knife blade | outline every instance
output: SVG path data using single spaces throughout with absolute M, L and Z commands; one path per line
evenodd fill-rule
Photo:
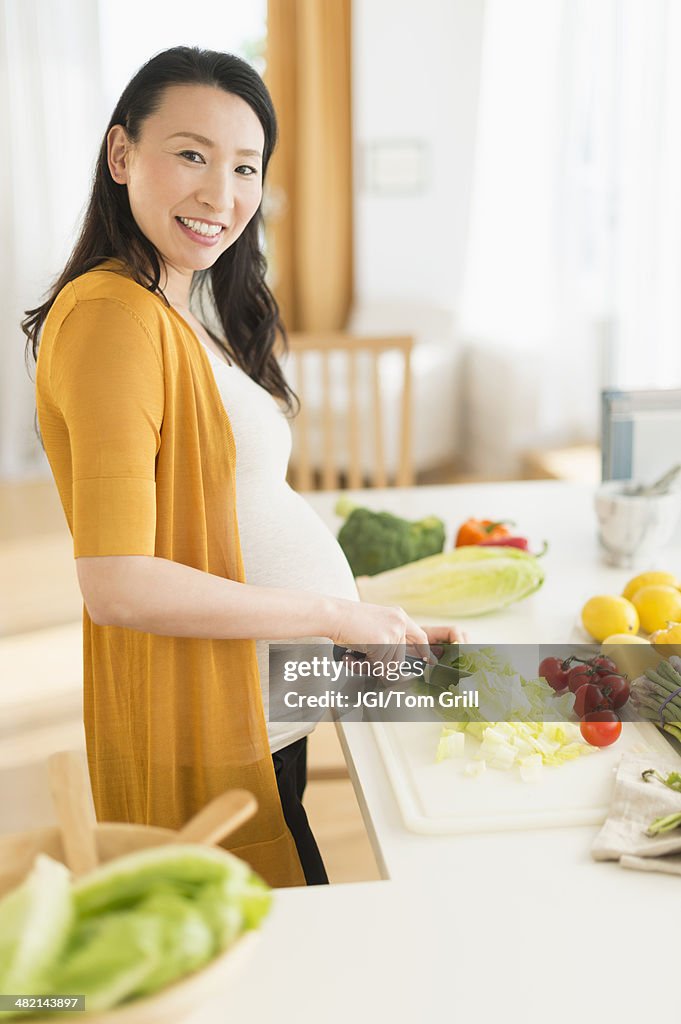
M 421 658 L 412 655 L 404 654 L 400 660 L 409 664 L 415 675 L 420 675 L 427 684 L 439 686 L 446 688 L 452 685 L 458 685 L 460 678 L 458 669 L 443 664 L 439 662 L 433 664 Z M 339 662 L 346 658 L 362 662 L 368 658 L 366 653 L 339 645 L 333 645 L 333 657 L 335 661 Z

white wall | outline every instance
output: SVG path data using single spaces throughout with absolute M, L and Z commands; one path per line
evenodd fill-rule
M 355 294 L 359 305 L 392 298 L 420 301 L 456 311 L 462 280 L 474 149 L 484 0 L 356 0 L 353 6 L 353 50 L 355 177 Z M 417 141 L 426 146 L 427 179 L 420 193 L 409 195 L 385 195 L 367 190 L 365 178 L 366 145 L 387 141 Z

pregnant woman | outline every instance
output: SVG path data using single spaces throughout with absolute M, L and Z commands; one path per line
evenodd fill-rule
M 116 106 L 99 153 L 91 196 L 76 247 L 44 304 L 27 312 L 23 327 L 36 360 L 37 410 L 41 436 L 73 538 L 78 579 L 83 596 L 84 710 L 90 776 L 98 819 L 179 828 L 215 795 L 234 787 L 249 789 L 258 799 L 258 813 L 225 843 L 274 885 L 319 884 L 328 880 L 301 802 L 305 779 L 306 727 L 266 726 L 261 685 L 267 695 L 267 642 L 316 637 L 351 646 L 412 644 L 426 654 L 429 642 L 457 640 L 457 631 L 419 628 L 402 610 L 360 603 L 343 553 L 323 523 L 285 481 L 290 445 L 288 419 L 295 402 L 273 350 L 284 334 L 276 304 L 268 288 L 260 245 L 262 184 L 276 138 L 276 121 L 269 94 L 254 69 L 233 55 L 178 46 L 154 56 L 130 81 Z M 210 311 L 210 329 L 190 310 L 190 299 Z

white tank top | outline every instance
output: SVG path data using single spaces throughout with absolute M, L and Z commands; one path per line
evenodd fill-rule
M 229 365 L 201 342 L 208 355 L 232 429 L 236 450 L 236 490 L 238 523 L 246 583 L 257 585 L 315 591 L 326 595 L 358 600 L 357 588 L 347 561 L 333 534 L 307 502 L 288 485 L 286 476 L 291 449 L 291 433 L 288 421 L 273 397 L 236 365 Z M 313 731 L 314 723 L 279 724 L 267 722 L 272 753 Z M 256 650 L 266 718 L 269 705 L 269 647 L 267 641 L 256 641 Z M 311 643 L 320 642 L 320 638 L 305 638 Z

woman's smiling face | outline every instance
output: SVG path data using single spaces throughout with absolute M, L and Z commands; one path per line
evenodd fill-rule
M 224 251 L 237 240 L 257 210 L 262 199 L 262 159 L 264 132 L 257 115 L 244 100 L 217 87 L 198 85 L 173 85 L 166 89 L 159 108 L 144 121 L 138 141 L 132 144 L 122 126 L 113 126 L 108 137 L 109 167 L 115 182 L 127 185 L 131 211 L 138 226 L 159 252 L 168 270 L 184 276 L 210 268 Z

